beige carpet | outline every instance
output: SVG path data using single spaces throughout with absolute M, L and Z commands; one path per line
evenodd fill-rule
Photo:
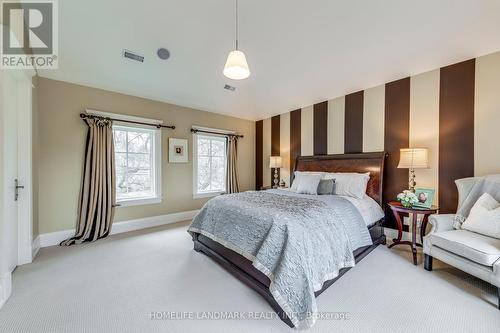
M 272 310 L 261 297 L 234 278 L 207 257 L 192 250 L 192 243 L 186 231 L 186 222 L 176 225 L 114 236 L 96 243 L 66 248 L 55 247 L 42 249 L 34 263 L 17 268 L 13 277 L 13 295 L 0 311 L 0 332 L 272 332 L 292 332 L 280 320 L 150 320 L 151 312 L 189 312 L 199 315 L 207 311 L 265 312 Z M 412 266 L 408 251 L 379 247 L 318 298 L 319 311 L 348 313 L 348 320 L 319 320 L 310 332 L 498 332 L 500 325 L 500 311 L 496 309 L 495 288 L 445 265 L 435 262 L 435 272 L 426 272 L 421 265 Z

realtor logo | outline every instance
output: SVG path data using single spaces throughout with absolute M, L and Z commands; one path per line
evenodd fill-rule
M 29 69 L 33 68 L 42 69 L 56 69 L 58 64 L 57 6 L 56 0 L 33 0 L 20 2 L 2 1 L 2 23 L 1 60 L 0 67 L 10 69 Z

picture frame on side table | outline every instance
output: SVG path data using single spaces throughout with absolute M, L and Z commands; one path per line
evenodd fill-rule
M 415 194 L 417 197 L 418 202 L 412 206 L 419 208 L 431 208 L 434 199 L 435 191 L 434 189 L 418 188 L 415 189 Z

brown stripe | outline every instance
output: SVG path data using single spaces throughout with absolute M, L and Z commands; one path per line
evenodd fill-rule
M 271 118 L 271 156 L 280 156 L 280 116 L 278 115 Z M 271 184 L 273 184 L 274 178 L 274 169 L 272 169 L 271 172 Z M 280 180 L 280 171 L 278 168 L 278 180 Z
M 385 115 L 384 148 L 389 154 L 385 164 L 383 201 L 386 212 L 386 226 L 394 228 L 395 224 L 392 213 L 385 206 L 387 202 L 395 200 L 398 193 L 408 188 L 408 169 L 398 169 L 397 166 L 399 162 L 400 153 L 399 149 L 409 147 L 409 132 L 410 110 L 410 77 L 386 84 L 385 89 Z
M 295 165 L 296 156 L 300 156 L 301 152 L 301 109 L 290 112 L 290 173 L 290 185 L 293 178 L 293 172 Z
M 360 91 L 345 96 L 345 114 L 344 147 L 345 153 L 358 153 L 362 152 L 363 140 L 363 107 L 364 91 Z
M 474 176 L 474 102 L 475 80 L 475 59 L 445 67 L 440 69 L 440 93 L 439 116 L 439 199 L 440 213 L 453 213 L 457 211 L 458 195 L 454 181 L 461 178 Z
M 255 189 L 258 190 L 262 187 L 263 183 L 263 120 L 258 120 L 260 121 L 256 121 L 256 156 L 255 161 L 256 159 L 256 164 L 255 171 L 256 169 L 255 184 Z
M 314 155 L 327 155 L 327 138 L 328 116 L 328 102 L 326 101 L 314 105 L 313 124 L 313 137 Z

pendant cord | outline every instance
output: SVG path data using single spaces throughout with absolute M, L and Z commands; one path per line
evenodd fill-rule
M 238 19 L 238 0 L 236 0 L 235 12 L 236 22 L 236 33 L 235 31 L 236 40 L 235 42 L 236 50 L 238 50 Z

